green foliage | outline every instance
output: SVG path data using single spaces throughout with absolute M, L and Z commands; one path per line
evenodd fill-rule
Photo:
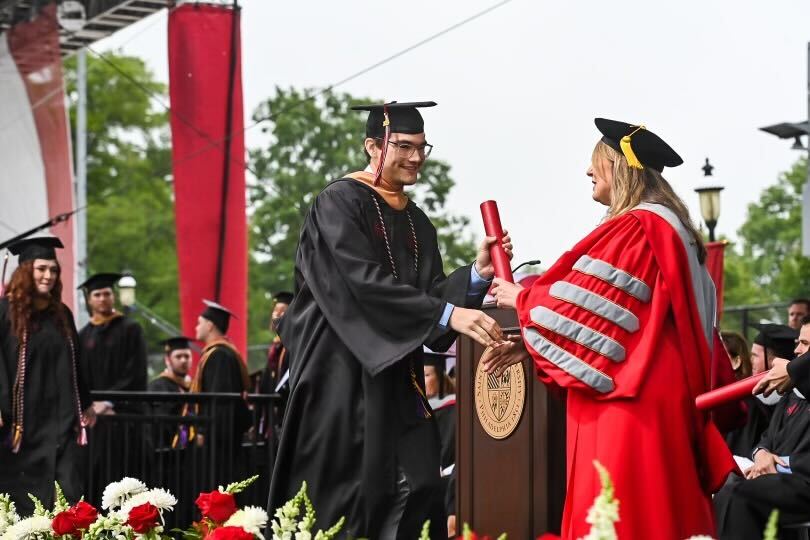
M 240 493 L 256 481 L 259 477 L 259 475 L 255 475 L 239 482 L 228 484 L 224 491 L 226 493 L 232 494 L 236 494 Z
M 764 533 L 763 540 L 778 540 L 778 530 L 779 510 L 773 509 L 769 517 Z
M 802 188 L 807 179 L 807 159 L 799 159 L 788 172 L 781 174 L 777 182 L 763 191 L 757 201 L 749 204 L 746 221 L 738 231 L 739 243 L 726 249 L 724 279 L 724 301 L 726 306 L 758 304 L 786 301 L 810 293 L 810 259 L 801 255 L 801 236 Z M 724 320 L 724 327 L 738 327 L 738 320 Z M 766 317 L 774 315 L 770 312 L 755 315 Z
M 28 497 L 34 504 L 34 510 L 32 515 L 35 516 L 53 517 L 51 514 L 45 507 L 41 500 L 32 494 L 28 493 Z
M 301 227 L 308 209 L 315 197 L 329 181 L 364 168 L 367 162 L 362 145 L 366 116 L 350 110 L 350 106 L 371 101 L 344 94 L 328 93 L 309 100 L 312 90 L 276 89 L 276 93 L 257 108 L 253 115 L 254 120 L 268 119 L 264 129 L 270 138 L 265 147 L 253 149 L 250 153 L 251 164 L 258 177 L 249 187 L 249 198 L 251 202 L 251 244 L 253 255 L 250 269 L 251 289 L 250 304 L 251 311 L 250 335 L 268 342 L 271 336 L 269 329 L 270 295 L 275 291 L 292 288 L 295 252 Z M 418 186 L 408 193 L 426 213 L 437 227 L 441 252 L 448 270 L 467 263 L 475 257 L 475 245 L 467 232 L 468 218 L 448 214 L 444 207 L 454 183 L 450 176 L 450 165 L 431 158 L 423 167 Z
M 55 497 L 54 514 L 67 510 L 71 506 L 67 500 L 61 487 L 58 482 L 54 482 L 55 486 Z
M 169 321 L 179 322 L 179 305 L 177 287 L 177 266 L 171 176 L 171 155 L 167 113 L 140 89 L 103 60 L 87 55 L 87 149 L 88 153 L 87 194 L 87 238 L 87 273 L 130 270 L 138 281 L 138 301 Z M 141 59 L 112 52 L 107 58 L 143 86 L 165 99 L 166 86 L 157 81 Z M 65 73 L 72 131 L 75 135 L 76 77 L 76 57 L 66 60 Z M 164 336 L 149 324 L 144 324 L 148 342 L 151 346 Z

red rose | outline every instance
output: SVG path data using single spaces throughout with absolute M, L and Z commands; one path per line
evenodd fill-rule
M 155 527 L 159 518 L 159 512 L 157 508 L 148 502 L 139 506 L 133 508 L 129 511 L 127 525 L 131 526 L 136 533 L 145 534 Z
M 208 518 L 217 523 L 223 523 L 237 510 L 236 503 L 233 495 L 216 490 L 209 493 L 201 493 L 196 501 L 196 504 L 200 510 L 203 516 Z
M 223 526 L 216 529 L 207 536 L 205 540 L 253 540 L 254 538 L 253 534 L 246 531 L 241 527 L 235 526 Z
M 75 528 L 81 530 L 87 530 L 96 520 L 98 516 L 98 511 L 90 504 L 83 501 L 78 501 L 70 510 L 73 517 Z
M 56 515 L 52 521 L 52 528 L 57 536 L 61 536 L 65 535 L 78 536 L 80 530 L 87 530 L 92 523 L 97 519 L 98 512 L 93 506 L 81 500 L 75 505 L 64 511 Z
M 52 521 L 52 529 L 57 536 L 70 535 L 75 535 L 77 532 L 70 509 L 57 514 Z

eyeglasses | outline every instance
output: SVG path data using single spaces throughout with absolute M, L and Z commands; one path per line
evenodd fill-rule
M 401 156 L 409 159 L 418 151 L 420 156 L 424 159 L 428 159 L 433 149 L 433 145 L 427 143 L 417 146 L 406 142 L 388 141 L 388 144 L 393 145 L 397 150 Z M 375 138 L 378 140 L 383 140 L 380 138 Z

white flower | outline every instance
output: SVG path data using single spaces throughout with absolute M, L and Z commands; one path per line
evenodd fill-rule
M 9 495 L 5 494 L 0 494 L 0 536 L 4 533 L 8 527 L 19 521 L 19 517 L 16 512 L 15 504 L 11 500 Z
M 242 509 L 238 510 L 225 522 L 224 526 L 238 526 L 242 528 L 246 531 L 262 539 L 264 538 L 262 533 L 266 525 L 269 518 L 267 512 L 262 508 L 254 506 L 249 506 Z
M 707 535 L 696 535 L 688 538 L 687 540 L 716 540 L 712 537 Z
M 127 521 L 131 510 L 136 507 L 149 503 L 156 507 L 162 515 L 163 511 L 172 511 L 174 506 L 177 504 L 177 500 L 171 493 L 166 490 L 158 488 L 154 488 L 134 495 L 123 503 L 120 508 L 116 513 L 122 521 Z
M 295 540 L 312 540 L 312 536 L 311 532 L 307 531 L 300 531 L 295 534 Z
M 10 526 L 0 538 L 0 540 L 24 540 L 34 535 L 54 534 L 51 528 L 51 519 L 45 516 L 33 516 L 22 520 Z
M 122 505 L 129 497 L 147 491 L 147 486 L 142 482 L 134 478 L 126 477 L 120 481 L 111 483 L 105 487 L 102 498 L 102 509 L 108 509 L 118 507 Z

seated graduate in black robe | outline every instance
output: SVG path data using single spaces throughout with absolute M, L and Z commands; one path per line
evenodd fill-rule
M 207 307 L 198 318 L 196 330 L 196 339 L 205 343 L 190 389 L 191 393 L 225 393 L 246 394 L 249 390 L 250 384 L 246 366 L 240 353 L 226 336 L 232 314 L 227 308 L 209 300 L 202 300 Z M 210 419 L 211 425 L 196 425 L 196 441 L 198 445 L 214 445 L 218 464 L 216 468 L 220 477 L 214 479 L 214 485 L 225 484 L 238 480 L 237 466 L 244 433 L 250 427 L 251 417 L 245 401 L 241 399 L 232 400 L 214 402 L 202 402 L 196 409 L 196 414 Z
M 768 426 L 776 404 L 780 399 L 778 395 L 774 394 L 767 398 L 761 395 L 751 396 L 745 400 L 747 408 L 747 421 L 743 426 L 727 434 L 726 441 L 733 454 L 738 456 L 749 457 L 755 446 Z M 793 358 L 793 351 L 798 333 L 788 326 L 776 324 L 753 324 L 759 331 L 754 340 L 751 347 L 752 355 L 752 363 L 759 366 L 753 374 L 769 369 L 774 359 L 779 358 L 789 359 Z
M 417 538 L 424 520 L 431 519 L 431 538 L 446 538 L 446 518 L 441 500 L 434 495 L 441 490 L 439 437 L 434 417 L 424 393 L 422 346 L 445 351 L 461 331 L 485 345 L 503 337 L 496 322 L 474 308 L 480 307 L 493 274 L 488 247 L 495 239 L 484 242 L 475 265 L 465 266 L 445 277 L 434 226 L 402 189 L 417 182 L 418 173 L 430 151 L 418 107 L 436 105 L 428 103 L 359 107 L 369 111 L 364 146 L 370 160 L 367 170 L 333 181 L 315 198 L 302 226 L 295 266 L 295 297 L 278 329 L 289 354 L 290 390 L 268 504 L 271 513 L 294 496 L 305 480 L 317 514 L 316 528 L 326 529 L 343 517 L 347 518 L 340 537 Z M 504 248 L 511 253 L 511 245 L 504 237 Z
M 753 453 L 754 466 L 743 469 L 746 479 L 733 475 L 723 489 L 714 496 L 720 540 L 741 540 L 762 538 L 768 515 L 775 508 L 780 510 L 780 524 L 796 523 L 810 520 L 810 407 L 804 396 L 810 395 L 810 356 L 807 352 L 810 347 L 810 324 L 801 327 L 805 340 L 799 339 L 795 352 L 802 355 L 788 363 L 788 372 L 795 388 L 784 395 L 775 407 L 769 425 L 758 442 Z M 787 538 L 784 532 L 779 538 Z
M 161 342 L 164 352 L 165 368 L 157 378 L 150 382 L 147 388 L 149 392 L 178 393 L 185 393 L 189 391 L 190 381 L 188 374 L 192 356 L 190 338 L 183 336 L 175 336 Z M 167 448 L 172 446 L 174 436 L 178 433 L 178 422 L 158 419 L 159 424 L 155 438 L 156 448 Z M 152 404 L 152 414 L 158 417 L 174 416 L 178 417 L 182 414 L 183 403 L 179 401 L 161 401 Z
M 50 509 L 54 501 L 54 482 L 58 482 L 70 502 L 76 502 L 84 493 L 84 453 L 79 448 L 87 442 L 85 425 L 93 420 L 86 374 L 80 369 L 78 339 L 72 313 L 61 301 L 62 293 L 61 270 L 56 259 L 55 248 L 64 246 L 56 237 L 26 239 L 11 246 L 10 251 L 19 256 L 19 265 L 12 275 L 6 294 L 0 301 L 0 493 L 8 493 L 21 517 L 33 513 L 33 503 L 28 496 L 28 492 L 39 498 Z

